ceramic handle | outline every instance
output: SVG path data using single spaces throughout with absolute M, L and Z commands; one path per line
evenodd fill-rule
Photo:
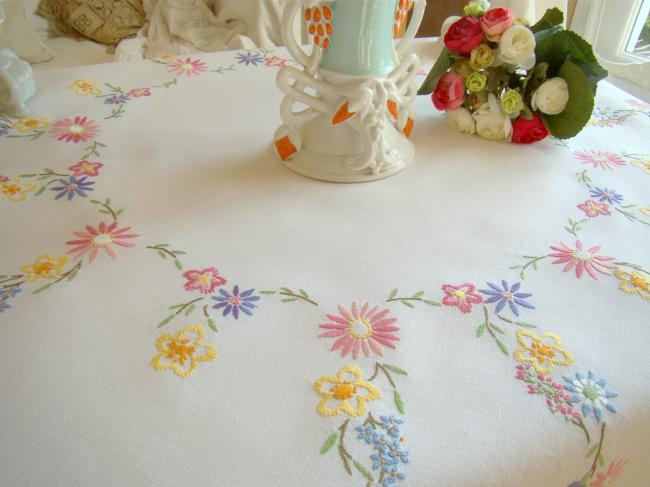
M 410 42 L 414 39 L 417 32 L 421 24 L 426 6 L 426 0 L 415 0 L 413 13 L 406 31 L 401 39 L 399 39 L 396 45 L 396 50 L 399 56 L 403 55 L 405 50 Z
M 295 60 L 304 66 L 308 66 L 311 57 L 301 48 L 299 43 L 295 37 L 293 28 L 296 16 L 301 10 L 302 1 L 298 0 L 293 0 L 295 1 L 288 2 L 283 13 L 282 22 L 282 37 L 286 47 L 289 51 Z

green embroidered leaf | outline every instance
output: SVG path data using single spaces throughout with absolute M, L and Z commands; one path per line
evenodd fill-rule
M 490 326 L 496 331 L 501 334 L 505 334 L 504 330 L 496 325 L 490 322 Z
M 589 450 L 587 453 L 586 458 L 588 458 L 595 454 L 596 451 L 598 447 L 598 444 L 594 444 Z
M 158 250 L 158 254 L 164 259 L 166 259 L 167 258 L 165 253 L 161 250 Z
M 400 413 L 403 414 L 405 413 L 405 405 L 402 397 L 397 389 L 395 389 L 394 392 L 394 400 L 397 408 Z
M 97 200 L 91 199 L 90 202 L 94 204 L 101 204 L 101 202 Z
M 325 454 L 330 451 L 333 446 L 335 445 L 338 438 L 338 431 L 336 431 L 330 435 L 326 440 L 321 448 L 320 452 L 321 454 Z
M 164 326 L 168 324 L 174 317 L 176 315 L 172 314 L 159 323 L 157 327 L 159 328 Z
M 174 263 L 176 268 L 179 270 L 182 270 L 183 268 L 181 261 L 179 259 L 175 259 Z
M 208 318 L 207 322 L 209 327 L 215 332 L 218 332 L 215 322 L 212 318 Z
M 519 274 L 520 277 L 523 281 L 526 277 L 526 274 L 524 270 L 522 270 Z
M 600 466 L 604 466 L 605 464 L 605 459 L 603 453 L 601 452 L 598 457 L 598 462 Z
M 184 251 L 178 250 L 174 250 L 173 252 L 178 255 L 184 255 L 187 253 Z
M 387 369 L 398 374 L 404 375 L 406 376 L 408 375 L 407 371 L 396 366 L 391 364 L 388 364 L 384 363 L 383 366 Z
M 158 247 L 164 247 L 162 248 L 168 247 L 171 245 L 166 243 L 164 244 L 159 244 L 155 246 Z
M 285 298 L 280 301 L 282 302 L 286 302 L 284 303 L 296 301 L 298 299 L 294 297 L 295 298 Z
M 40 287 L 33 291 L 33 294 L 36 294 L 41 292 L 47 289 L 53 285 L 54 284 L 50 283 Z
M 398 289 L 395 289 L 390 293 L 389 298 L 390 299 L 392 299 L 396 297 L 398 293 Z
M 497 338 L 495 338 L 497 344 L 503 353 L 507 356 L 509 356 L 509 352 L 506 345 L 499 339 Z
M 183 305 L 184 307 L 184 303 L 179 303 L 181 304 L 177 304 L 169 306 L 168 309 L 172 310 L 173 309 L 177 309 L 182 307 Z
M 45 186 L 41 186 L 34 195 L 34 196 L 38 196 L 42 194 L 45 190 L 46 188 Z
M 24 178 L 29 178 L 37 176 L 37 174 L 33 173 L 30 173 L 26 174 L 20 174 L 19 177 Z
M 486 327 L 487 326 L 483 323 L 481 324 L 480 324 L 476 331 L 476 337 L 480 337 L 484 334 Z
M 107 197 L 105 200 L 105 204 L 110 205 L 111 200 L 109 200 L 111 199 Z
M 289 294 L 293 294 L 293 291 L 285 287 L 281 287 L 280 290 L 285 293 Z
M 415 308 L 415 307 L 411 302 L 403 300 L 399 301 L 406 306 L 410 308 Z
M 425 293 L 425 291 L 420 291 L 413 295 L 414 298 L 418 298 L 422 297 Z
M 120 209 L 115 212 L 116 216 L 120 216 L 123 213 L 124 209 Z
M 353 463 L 356 469 L 370 482 L 374 482 L 374 478 L 370 472 L 362 464 L 355 460 L 353 460 Z
M 439 307 L 443 305 L 439 302 L 430 300 L 423 300 L 423 302 L 427 304 L 432 306 L 436 306 Z
M 421 87 L 419 89 L 417 93 L 419 95 L 427 95 L 432 93 L 435 89 L 439 80 L 448 70 L 451 66 L 451 61 L 449 55 L 449 50 L 445 47 L 441 52 L 435 64 L 427 76 Z
M 268 295 L 273 295 L 277 292 L 273 290 L 263 290 L 259 292 L 261 293 L 259 294 Z
M 192 304 L 186 309 L 185 314 L 185 316 L 189 316 L 196 308 L 197 307 L 193 304 Z
M 75 270 L 75 271 L 68 275 L 67 277 L 67 281 L 69 282 L 73 280 L 77 276 L 78 272 L 78 270 Z
M 99 212 L 103 214 L 110 214 L 110 212 L 106 210 L 100 210 Z
M 523 322 L 515 322 L 516 325 L 521 327 L 530 328 L 538 328 L 533 323 Z

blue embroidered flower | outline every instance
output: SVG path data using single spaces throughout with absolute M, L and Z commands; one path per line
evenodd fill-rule
M 385 477 L 384 481 L 384 485 L 390 485 L 395 484 L 398 480 L 402 480 L 405 478 L 405 474 L 396 466 L 393 466 L 390 470 Z
M 5 123 L 0 123 L 0 136 L 4 136 L 4 135 L 8 134 L 11 129 L 11 125 L 9 125 Z
M 395 460 L 393 457 L 389 456 L 387 452 L 379 449 L 378 454 L 374 454 L 370 455 L 370 458 L 373 462 L 372 469 L 375 470 L 380 469 L 386 473 L 390 473 L 391 469 L 395 462 Z
M 260 53 L 254 52 L 241 52 L 236 55 L 238 63 L 247 65 L 251 64 L 255 66 L 264 62 L 264 57 Z
M 516 283 L 509 287 L 506 281 L 502 279 L 502 287 L 487 281 L 487 284 L 491 289 L 484 290 L 482 289 L 478 291 L 491 297 L 485 300 L 485 303 L 498 303 L 494 312 L 499 313 L 502 311 L 506 304 L 508 304 L 512 312 L 517 316 L 519 316 L 519 311 L 517 305 L 530 309 L 536 309 L 533 305 L 524 300 L 533 294 L 517 292 L 520 287 L 520 283 Z
M 69 176 L 68 180 L 62 179 L 57 180 L 60 185 L 50 189 L 53 191 L 57 191 L 60 193 L 54 198 L 58 200 L 67 195 L 68 202 L 76 195 L 82 197 L 87 197 L 86 191 L 91 191 L 95 190 L 91 186 L 95 184 L 93 181 L 87 181 L 87 176 L 79 178 L 73 176 Z
M 253 312 L 251 311 L 257 306 L 253 303 L 259 300 L 260 296 L 254 295 L 254 289 L 250 289 L 240 293 L 239 285 L 234 285 L 232 293 L 230 293 L 223 289 L 219 289 L 220 296 L 212 296 L 212 299 L 219 302 L 212 307 L 215 309 L 223 309 L 223 316 L 227 316 L 232 312 L 233 318 L 238 319 L 240 311 L 252 317 Z
M 622 195 L 618 193 L 613 189 L 604 188 L 602 189 L 597 187 L 590 190 L 591 196 L 593 198 L 598 198 L 601 203 L 606 201 L 611 204 L 618 204 L 622 203 L 623 199 Z
M 129 95 L 121 94 L 114 94 L 104 99 L 104 103 L 107 104 L 121 105 L 131 100 L 131 98 Z
M 399 425 L 403 424 L 403 420 L 393 415 L 387 416 L 379 416 L 382 422 L 381 427 L 386 430 L 389 435 L 393 437 L 399 437 L 400 429 Z
M 595 417 L 599 423 L 603 417 L 603 407 L 613 413 L 617 413 L 616 409 L 609 399 L 617 397 L 617 393 L 605 390 L 606 382 L 604 379 L 598 379 L 592 371 L 589 371 L 587 377 L 580 373 L 576 373 L 575 377 L 563 377 L 567 384 L 564 385 L 564 389 L 572 393 L 570 400 L 573 403 L 582 403 L 582 414 L 586 417 L 593 411 Z
M 382 451 L 387 451 L 393 440 L 389 440 L 386 436 L 382 434 L 383 435 L 378 435 L 373 441 L 373 445 L 377 450 Z
M 395 440 L 387 447 L 387 452 L 388 456 L 394 459 L 394 463 L 396 464 L 400 462 L 405 463 L 409 463 L 408 452 L 402 448 L 400 440 Z
M 2 300 L 15 297 L 15 296 L 21 292 L 23 292 L 21 288 L 15 285 L 14 285 L 9 286 L 4 288 L 0 288 L 0 300 Z
M 357 439 L 362 439 L 368 444 L 374 443 L 378 436 L 376 432 L 374 431 L 374 427 L 370 425 L 363 426 L 358 426 L 354 429 L 359 432 Z
M 0 300 L 0 313 L 2 313 L 11 307 L 8 303 L 6 299 L 2 299 L 4 300 Z

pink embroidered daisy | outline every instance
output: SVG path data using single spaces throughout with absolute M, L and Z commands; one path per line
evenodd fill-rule
M 584 164 L 592 164 L 594 168 L 611 169 L 615 169 L 625 165 L 625 160 L 613 153 L 604 151 L 596 151 L 592 150 L 590 151 L 577 151 L 573 154 Z
M 367 302 L 360 309 L 354 301 L 349 312 L 342 304 L 337 307 L 341 315 L 330 314 L 326 315 L 331 322 L 319 325 L 320 328 L 330 330 L 319 335 L 319 337 L 338 337 L 329 350 L 334 351 L 340 348 L 342 358 L 351 352 L 354 359 L 358 358 L 361 351 L 367 358 L 371 350 L 379 356 L 383 356 L 383 350 L 381 345 L 395 349 L 395 342 L 401 339 L 392 333 L 401 329 L 394 325 L 396 318 L 388 317 L 389 309 L 379 310 L 377 306 L 370 308 Z
M 148 88 L 136 88 L 129 91 L 128 94 L 129 95 L 133 97 L 151 96 L 151 93 L 150 88 L 146 87 Z
M 608 204 L 606 203 L 593 200 L 588 200 L 583 203 L 577 205 L 577 209 L 578 208 L 583 211 L 588 217 L 593 218 L 602 215 L 607 216 L 611 215 Z
M 627 103 L 643 110 L 650 110 L 650 103 L 648 103 L 638 99 L 629 99 L 625 100 Z
M 113 245 L 124 247 L 135 247 L 136 244 L 126 241 L 140 236 L 137 234 L 131 234 L 127 233 L 132 227 L 125 227 L 117 230 L 118 221 L 113 221 L 110 225 L 100 222 L 97 228 L 90 225 L 86 225 L 86 231 L 75 231 L 74 234 L 82 239 L 74 240 L 65 243 L 74 247 L 66 253 L 73 254 L 77 254 L 73 257 L 79 258 L 89 252 L 89 263 L 93 262 L 96 257 L 99 250 L 102 249 L 110 256 L 114 259 L 118 258 L 112 246 Z
M 585 270 L 593 279 L 598 280 L 597 272 L 606 275 L 611 275 L 610 269 L 616 269 L 616 266 L 609 262 L 615 258 L 613 257 L 596 255 L 601 248 L 600 246 L 595 246 L 585 250 L 581 241 L 577 240 L 575 249 L 563 243 L 559 246 L 551 246 L 551 249 L 557 251 L 557 253 L 547 254 L 551 257 L 556 257 L 552 264 L 566 264 L 562 271 L 567 272 L 575 268 L 575 273 L 577 278 L 581 278 Z
M 265 61 L 265 65 L 271 67 L 282 67 L 286 66 L 287 60 L 283 58 L 277 56 L 273 56 L 271 57 L 266 59 Z
M 92 162 L 83 160 L 67 168 L 72 171 L 74 176 L 99 176 L 99 169 L 104 165 L 99 162 Z
M 190 58 L 186 58 L 185 60 L 177 59 L 172 62 L 168 63 L 169 72 L 178 74 L 176 76 L 180 76 L 184 74 L 189 77 L 193 75 L 197 75 L 206 72 L 207 68 L 206 64 L 198 60 L 193 60 Z
M 464 283 L 460 285 L 443 284 L 442 289 L 445 294 L 442 301 L 443 304 L 449 306 L 455 306 L 459 308 L 461 312 L 466 313 L 471 312 L 473 304 L 478 304 L 483 302 L 483 298 L 474 292 L 476 289 L 474 284 L 468 283 Z
M 54 124 L 52 129 L 54 136 L 57 140 L 76 143 L 89 141 L 96 137 L 101 128 L 94 121 L 90 120 L 85 117 L 76 116 L 74 119 L 69 118 L 59 121 Z
M 196 269 L 189 270 L 183 273 L 183 275 L 187 280 L 184 286 L 184 290 L 193 291 L 197 290 L 206 295 L 212 294 L 216 287 L 226 284 L 227 280 L 219 275 L 219 271 L 215 267 L 211 267 L 200 270 Z

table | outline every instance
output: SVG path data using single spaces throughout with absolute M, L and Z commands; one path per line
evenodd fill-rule
M 0 486 L 363 486 L 367 485 L 480 486 L 644 486 L 650 477 L 644 453 L 650 444 L 650 274 L 650 141 L 650 106 L 602 82 L 592 122 L 576 139 L 548 140 L 529 146 L 496 143 L 455 133 L 424 96 L 416 101 L 415 162 L 396 177 L 363 185 L 337 185 L 308 180 L 285 169 L 269 148 L 282 95 L 273 84 L 278 69 L 292 61 L 283 49 L 221 53 L 39 72 L 31 119 L 0 121 L 1 312 Z

